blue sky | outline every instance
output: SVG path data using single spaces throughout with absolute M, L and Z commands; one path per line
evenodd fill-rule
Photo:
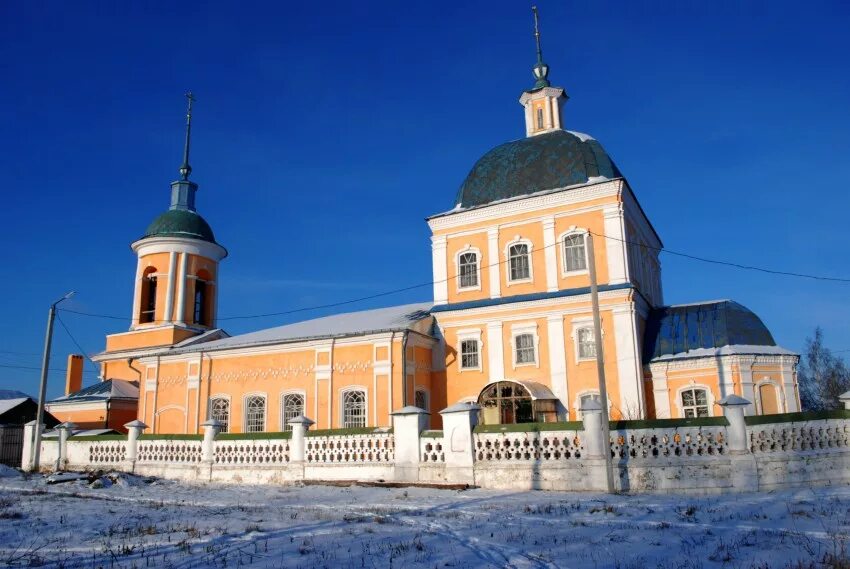
M 0 383 L 0 387 L 37 392 L 38 368 L 48 305 L 70 289 L 78 292 L 65 308 L 130 318 L 134 258 L 128 246 L 167 205 L 180 160 L 185 90 L 196 92 L 192 163 L 200 210 L 230 252 L 220 273 L 220 316 L 275 312 L 361 297 L 431 280 L 430 248 L 425 216 L 452 208 L 455 193 L 474 162 L 492 146 L 525 135 L 519 92 L 531 86 L 534 55 L 531 12 L 526 2 L 469 3 L 124 3 L 7 2 L 0 5 L 0 235 L 5 257 L 0 266 L 0 367 Z M 850 11 L 846 3 L 733 3 L 539 2 L 544 51 L 554 84 L 567 88 L 565 127 L 595 135 L 623 171 L 667 247 L 696 255 L 782 270 L 850 278 L 847 256 L 850 156 L 850 38 L 846 32 Z M 671 303 L 732 297 L 760 314 L 783 346 L 799 350 L 816 325 L 822 325 L 829 347 L 850 351 L 850 285 L 760 274 L 662 255 L 664 298 Z M 103 350 L 105 333 L 127 330 L 126 322 L 59 313 L 86 352 Z M 231 334 L 292 322 L 293 316 L 222 322 Z M 429 286 L 352 306 L 357 309 L 431 298 Z M 64 368 L 66 354 L 78 350 L 57 324 L 52 368 Z M 63 373 L 52 372 L 49 395 L 63 391 Z M 298 319 L 326 314 L 321 310 L 298 314 Z

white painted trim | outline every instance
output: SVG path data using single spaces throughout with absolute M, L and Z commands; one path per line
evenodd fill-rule
M 181 253 L 179 270 L 177 278 L 177 291 L 178 296 L 177 301 L 177 314 L 174 320 L 181 325 L 185 325 L 185 316 L 186 286 L 185 288 L 188 260 L 187 253 Z
M 479 327 L 475 329 L 459 330 L 456 332 L 457 344 L 457 367 L 459 372 L 476 371 L 482 371 L 482 366 L 483 352 L 482 348 L 483 344 L 481 340 L 482 331 Z M 473 340 L 477 342 L 478 354 L 478 367 L 462 367 L 462 343 L 466 340 Z
M 338 390 L 339 398 L 339 422 L 340 428 L 345 428 L 344 417 L 344 397 L 346 393 L 357 391 L 362 391 L 364 395 L 365 421 L 365 426 L 369 428 L 369 391 L 365 386 L 359 385 L 350 385 Z
M 455 268 L 455 277 L 456 291 L 458 294 L 471 291 L 480 291 L 482 287 L 481 269 L 482 259 L 481 251 L 479 249 L 466 244 L 464 247 L 455 252 L 454 258 Z M 460 261 L 461 255 L 471 253 L 476 256 L 476 277 L 477 285 L 464 287 L 461 286 Z
M 571 329 L 572 327 L 571 337 L 574 348 L 574 352 L 575 362 L 591 361 L 595 361 L 596 356 L 584 357 L 580 356 L 578 332 L 582 329 L 589 329 L 593 335 L 594 324 L 592 316 L 584 316 L 571 319 Z M 602 330 L 600 332 L 602 336 L 604 345 L 605 332 L 604 327 L 605 318 L 600 316 Z M 600 348 L 597 345 L 597 350 Z
M 697 383 L 692 380 L 690 383 L 679 388 L 675 393 L 674 403 L 676 407 L 678 418 L 685 418 L 681 396 L 683 391 L 694 389 L 702 389 L 706 391 L 706 396 L 708 407 L 709 417 L 715 416 L 714 410 L 715 402 L 714 396 L 711 389 L 707 384 Z
M 448 289 L 447 260 L 446 256 L 447 252 L 447 240 L 445 236 L 432 236 L 432 257 L 433 283 L 433 296 L 435 305 L 448 303 Z
M 552 307 L 561 304 L 577 304 L 590 302 L 590 293 L 578 295 L 550 298 L 529 301 L 511 302 L 489 306 L 441 311 L 433 314 L 438 319 L 442 317 L 451 317 L 463 314 L 473 313 L 477 315 L 511 311 L 535 307 L 536 308 Z M 617 289 L 619 290 L 599 291 L 600 301 L 616 298 L 628 297 L 633 289 Z M 587 307 L 581 310 L 587 313 Z
M 552 391 L 559 400 L 569 414 L 569 394 L 566 358 L 566 347 L 564 325 L 564 315 L 550 314 L 546 316 L 547 324 L 547 332 L 549 363 Z
M 175 273 L 177 253 L 172 250 L 169 254 L 169 262 L 168 277 L 166 291 L 165 307 L 163 320 L 167 322 L 173 322 L 173 309 L 175 278 Z
M 227 251 L 220 245 L 196 239 L 179 237 L 149 237 L 138 240 L 130 245 L 132 249 L 139 257 L 160 253 L 173 252 L 196 255 L 211 259 L 217 262 L 227 256 Z
M 280 433 L 286 430 L 286 426 L 284 423 L 284 413 L 285 409 L 284 400 L 287 395 L 301 395 L 303 398 L 302 415 L 306 414 L 308 402 L 308 398 L 305 390 L 301 389 L 290 389 L 280 392 L 278 399 L 279 407 L 278 420 Z
M 775 390 L 776 399 L 778 406 L 778 413 L 784 413 L 788 412 L 786 406 L 786 398 L 781 387 L 774 378 L 762 378 L 754 383 L 754 401 L 758 416 L 759 415 L 764 415 L 763 403 L 761 397 L 761 387 L 767 385 L 773 386 Z
M 530 239 L 515 235 L 513 239 L 507 242 L 504 248 L 503 252 L 505 260 L 506 284 L 508 287 L 515 285 L 534 282 L 533 251 L 534 244 Z M 510 249 L 517 245 L 527 245 L 527 251 L 529 274 L 528 278 L 511 280 Z
M 519 367 L 540 367 L 538 326 L 536 322 L 527 322 L 523 323 L 511 324 L 511 340 L 512 368 L 515 369 Z M 516 340 L 517 336 L 527 334 L 532 335 L 533 341 L 534 362 L 530 363 L 517 363 L 516 352 Z
M 572 226 L 558 236 L 557 244 L 560 260 L 560 274 L 562 278 L 585 275 L 589 274 L 589 262 L 587 248 L 587 241 L 588 229 Z M 567 270 L 565 238 L 576 235 L 582 236 L 584 243 L 584 251 L 585 269 L 573 270 L 571 271 Z
M 249 397 L 260 396 L 264 398 L 264 415 L 263 428 L 261 432 L 268 432 L 269 410 L 269 400 L 267 392 L 257 391 L 243 393 L 242 400 L 242 418 L 241 433 L 248 433 L 247 424 L 247 405 Z
M 558 290 L 557 263 L 557 258 L 555 234 L 555 217 L 550 215 L 546 217 L 542 220 L 543 239 L 546 283 L 548 292 L 553 292 Z
M 498 259 L 500 258 L 498 250 L 499 229 L 497 225 L 495 228 L 491 228 L 487 230 L 488 242 L 488 261 L 490 298 L 501 298 L 501 286 L 500 273 Z

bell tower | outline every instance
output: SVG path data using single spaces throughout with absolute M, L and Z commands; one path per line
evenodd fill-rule
M 192 169 L 189 162 L 191 136 L 193 95 L 186 93 L 188 103 L 183 161 L 179 169 L 180 178 L 171 183 L 170 208 L 153 220 L 141 238 L 132 243 L 131 248 L 138 255 L 130 332 L 112 335 L 107 338 L 107 350 L 140 348 L 173 344 L 216 327 L 219 262 L 228 255 L 226 249 L 216 242 L 212 229 L 206 221 L 196 210 L 195 201 L 198 184 L 189 179 Z
M 532 89 L 524 91 L 518 102 L 525 108 L 526 136 L 533 136 L 557 130 L 562 129 L 562 116 L 563 106 L 568 98 L 563 88 L 551 86 L 548 79 L 549 67 L 543 60 L 540 37 L 537 6 L 533 6 L 535 29 L 534 33 L 537 51 L 537 61 L 532 70 L 536 81 Z

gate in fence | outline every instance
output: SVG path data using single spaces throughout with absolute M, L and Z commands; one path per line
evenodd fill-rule
M 21 467 L 22 461 L 24 425 L 0 425 L 0 464 L 15 467 Z

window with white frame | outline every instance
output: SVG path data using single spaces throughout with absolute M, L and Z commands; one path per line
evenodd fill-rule
M 517 243 L 509 247 L 509 281 L 516 281 L 527 280 L 531 278 L 530 273 L 529 245 L 525 243 Z
M 702 417 L 710 417 L 707 390 L 700 388 L 691 388 L 682 391 L 681 395 L 682 411 L 685 418 Z
M 283 431 L 292 431 L 292 426 L 288 421 L 304 414 L 305 398 L 303 394 L 297 393 L 283 394 L 281 407 L 282 409 L 282 413 L 281 418 Z
M 417 389 L 415 392 L 414 405 L 419 408 L 428 411 L 427 397 L 427 393 L 421 389 Z
M 461 369 L 477 369 L 480 367 L 479 358 L 479 341 L 476 339 L 465 339 L 460 342 L 461 352 Z
M 577 415 L 579 420 L 583 419 L 583 414 L 582 409 L 587 402 L 593 401 L 600 402 L 600 395 L 595 392 L 591 392 L 581 395 L 579 398 L 578 404 Z
M 366 399 L 366 395 L 364 391 L 360 390 L 351 390 L 342 393 L 343 428 L 352 428 L 365 427 L 367 418 Z
M 570 272 L 587 270 L 586 243 L 585 234 L 571 234 L 565 236 L 563 241 L 564 259 L 564 268 L 565 272 Z
M 592 327 L 581 327 L 576 332 L 576 336 L 578 348 L 578 355 L 579 359 L 591 359 L 596 357 L 596 345 L 594 335 L 594 331 Z
M 220 432 L 226 433 L 228 432 L 230 411 L 230 401 L 225 397 L 215 397 L 210 400 L 209 409 L 210 407 L 209 418 L 218 421 L 222 424 Z
M 515 348 L 515 361 L 517 365 L 534 364 L 536 363 L 535 345 L 534 335 L 530 333 L 523 333 L 515 336 L 514 340 Z
M 245 403 L 245 432 L 263 432 L 265 429 L 266 407 L 266 400 L 265 396 L 259 395 L 251 395 L 246 398 Z
M 459 255 L 458 263 L 459 271 L 459 288 L 473 288 L 479 286 L 478 277 L 478 255 L 474 252 L 467 252 Z

